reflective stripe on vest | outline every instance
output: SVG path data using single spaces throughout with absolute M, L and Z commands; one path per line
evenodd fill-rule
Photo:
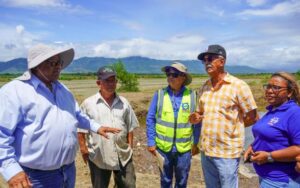
M 188 118 L 191 112 L 195 112 L 196 97 L 194 92 L 188 89 L 184 90 L 182 99 L 179 110 L 177 119 L 175 119 L 174 114 L 172 103 L 166 89 L 158 90 L 158 101 L 156 119 L 156 144 L 162 151 L 166 152 L 170 151 L 174 143 L 176 145 L 177 151 L 182 153 L 191 150 L 192 140 L 192 134 L 193 130 L 192 125 L 188 122 Z

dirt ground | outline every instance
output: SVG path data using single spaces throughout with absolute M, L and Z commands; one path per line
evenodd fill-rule
M 147 146 L 145 128 L 141 127 L 134 130 L 134 153 L 133 160 L 137 177 L 137 188 L 155 188 L 160 187 L 160 182 L 159 171 L 155 159 L 147 150 Z M 192 162 L 191 169 L 188 182 L 188 188 L 200 188 L 205 187 L 204 180 L 201 168 L 200 161 L 200 155 L 193 156 Z M 81 188 L 91 188 L 91 186 L 88 168 L 83 162 L 79 153 L 78 154 L 76 160 L 77 174 L 76 187 Z M 248 178 L 240 174 L 239 183 L 239 188 L 253 188 L 258 187 L 258 181 L 257 177 Z M 113 187 L 113 182 L 112 180 L 109 187 Z

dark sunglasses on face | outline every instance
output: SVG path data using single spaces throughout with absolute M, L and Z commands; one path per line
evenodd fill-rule
M 55 67 L 59 65 L 60 66 L 62 66 L 63 62 L 59 60 L 57 61 L 46 60 L 46 61 L 51 67 Z
M 166 75 L 167 77 L 171 77 L 172 76 L 174 78 L 176 78 L 180 76 L 181 76 L 185 75 L 181 73 L 168 73 L 167 71 Z
M 210 63 L 214 61 L 216 59 L 221 58 L 217 55 L 208 55 L 204 57 L 202 61 L 202 64 L 206 64 L 207 62 Z
M 276 92 L 281 90 L 282 89 L 286 89 L 289 87 L 285 87 L 274 85 L 268 84 L 264 84 L 263 87 L 264 90 L 272 89 L 272 91 Z

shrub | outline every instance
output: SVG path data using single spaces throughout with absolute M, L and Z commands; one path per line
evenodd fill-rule
M 120 60 L 118 61 L 112 65 L 115 70 L 117 73 L 117 79 L 119 80 L 120 86 L 118 90 L 121 91 L 128 91 L 134 92 L 139 91 L 138 84 L 138 80 L 136 75 L 128 72 L 127 71 L 123 63 Z
M 300 78 L 300 70 L 298 70 L 295 75 L 297 80 L 299 80 Z

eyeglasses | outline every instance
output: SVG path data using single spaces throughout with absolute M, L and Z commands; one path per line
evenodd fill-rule
M 181 73 L 168 73 L 167 71 L 166 75 L 167 77 L 171 77 L 172 76 L 174 78 L 176 78 L 180 76 L 181 76 L 185 75 Z
M 210 63 L 219 58 L 221 57 L 217 55 L 208 55 L 204 57 L 202 61 L 202 64 L 206 65 L 204 64 L 209 63 Z
M 47 64 L 51 66 L 51 67 L 62 66 L 63 62 L 64 61 L 58 60 L 56 61 L 46 60 Z
M 281 90 L 282 89 L 286 89 L 289 87 L 285 87 L 274 85 L 268 84 L 264 84 L 263 87 L 264 90 L 272 89 L 273 92 L 277 92 Z

